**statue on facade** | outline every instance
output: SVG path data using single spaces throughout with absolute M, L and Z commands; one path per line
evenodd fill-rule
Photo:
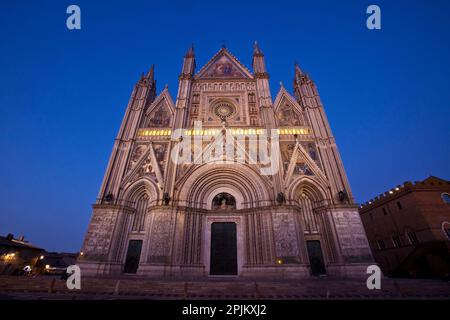
M 283 192 L 279 192 L 277 196 L 277 201 L 279 205 L 281 205 L 286 202 L 286 200 L 285 196 Z
M 341 203 L 349 203 L 349 198 L 347 192 L 344 190 L 342 190 L 338 192 L 338 198 Z

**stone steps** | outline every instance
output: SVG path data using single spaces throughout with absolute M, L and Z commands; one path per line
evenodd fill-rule
M 351 298 L 362 299 L 415 298 L 445 298 L 450 299 L 450 284 L 438 281 L 397 279 L 382 279 L 382 290 L 368 290 L 363 281 L 325 279 L 305 281 L 275 282 L 223 281 L 168 281 L 146 280 L 132 277 L 124 279 L 104 278 L 82 278 L 81 290 L 68 290 L 65 281 L 55 277 L 47 277 L 43 276 L 34 278 L 25 277 L 0 276 L 0 292 L 9 292 L 50 293 L 72 295 L 87 295 L 124 298 L 126 297 L 162 299 L 328 299 L 347 299 Z

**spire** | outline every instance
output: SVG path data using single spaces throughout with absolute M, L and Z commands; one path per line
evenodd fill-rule
M 305 93 L 301 90 L 302 85 L 307 85 L 312 84 L 310 85 L 314 86 L 314 84 L 310 79 L 308 75 L 309 74 L 304 73 L 297 62 L 293 65 L 295 66 L 295 74 L 293 84 L 294 89 L 294 93 L 297 99 L 300 100 Z
M 146 76 L 146 77 L 149 81 L 153 81 L 154 79 L 154 63 L 150 68 Z
M 186 58 L 194 57 L 195 56 L 194 51 L 194 44 L 192 43 L 185 55 L 185 59 Z
M 295 71 L 294 82 L 299 82 L 306 80 L 304 79 L 309 79 L 307 74 L 303 72 L 303 71 L 300 67 L 298 63 L 296 61 L 295 66 Z
M 255 40 L 254 44 L 253 48 L 254 47 L 253 55 L 256 56 L 263 56 L 263 54 L 260 48 L 259 47 L 258 42 Z
M 262 107 L 268 108 L 272 105 L 272 101 L 269 84 L 269 75 L 267 72 L 265 64 L 265 59 L 263 54 L 256 40 L 254 43 L 254 47 L 252 63 L 254 78 L 256 79 L 257 89 L 259 93 L 260 99 L 260 103 Z M 264 117 L 270 117 L 270 115 L 266 115 L 262 118 L 265 119 Z
M 184 57 L 182 69 L 180 76 L 180 79 L 190 79 L 194 73 L 196 67 L 195 60 L 194 48 L 194 44 L 191 44 L 191 45 L 188 49 Z
M 302 75 L 303 73 L 303 72 L 300 67 L 298 63 L 296 61 L 295 63 L 295 74 Z
M 263 76 L 268 78 L 268 76 L 265 65 L 264 56 L 256 40 L 254 43 L 253 59 L 252 63 L 255 76 L 259 77 Z

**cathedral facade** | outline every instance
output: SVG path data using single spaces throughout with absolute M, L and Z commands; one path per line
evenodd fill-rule
M 184 58 L 176 100 L 172 99 L 167 87 L 157 95 L 153 66 L 135 85 L 114 146 L 78 261 L 83 274 L 100 275 L 136 274 L 152 277 L 201 278 L 216 276 L 230 276 L 242 278 L 302 278 L 326 274 L 339 277 L 365 276 L 367 267 L 373 259 L 337 147 L 314 82 L 296 64 L 293 96 L 282 86 L 273 100 L 264 55 L 255 42 L 251 72 L 224 46 L 203 67 L 197 70 L 194 49 L 190 48 Z

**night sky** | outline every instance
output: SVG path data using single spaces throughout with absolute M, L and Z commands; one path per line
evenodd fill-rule
M 0 160 L 0 234 L 24 235 L 32 243 L 50 250 L 79 251 L 91 216 L 91 205 L 96 199 L 109 156 L 131 92 L 140 75 L 155 63 L 158 94 L 167 83 L 174 100 L 183 56 L 190 44 L 195 43 L 197 71 L 219 50 L 224 41 L 229 50 L 243 63 L 251 69 L 252 45 L 256 39 L 265 54 L 273 99 L 278 91 L 280 80 L 291 93 L 295 60 L 316 81 L 357 202 L 363 202 L 407 180 L 421 180 L 432 174 L 450 180 L 450 107 L 450 1 L 274 1 L 270 4 L 246 1 L 190 1 L 162 4 L 158 1 L 3 1 L 0 5 L 0 91 L 1 125 L 0 146 L 3 154 Z M 66 27 L 66 8 L 71 4 L 79 4 L 82 14 L 81 31 L 69 31 Z M 380 5 L 382 15 L 382 29 L 373 31 L 366 29 L 366 7 L 371 4 Z

